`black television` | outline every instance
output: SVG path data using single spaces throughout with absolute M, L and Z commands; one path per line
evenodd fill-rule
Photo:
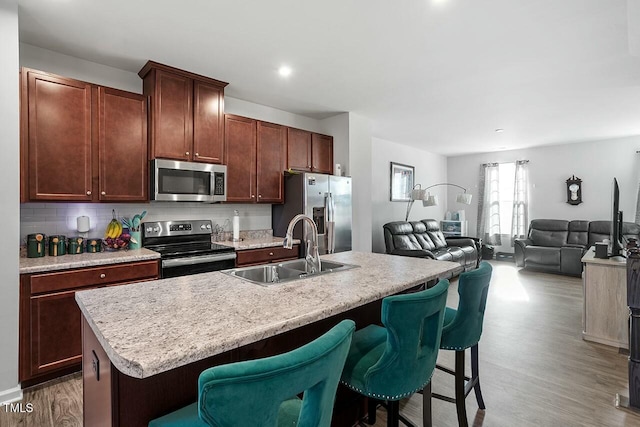
M 623 241 L 622 227 L 623 225 L 623 216 L 622 211 L 619 210 L 619 186 L 616 178 L 614 178 L 613 183 L 612 200 L 613 198 L 612 224 L 610 240 L 611 242 L 611 249 L 610 256 L 613 257 L 622 255 Z

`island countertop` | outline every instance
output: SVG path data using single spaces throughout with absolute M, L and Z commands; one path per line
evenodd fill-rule
M 86 320 L 113 364 L 120 372 L 135 378 L 145 378 L 297 328 L 382 298 L 444 275 L 458 267 L 458 263 L 371 253 L 345 252 L 321 257 L 325 259 L 361 266 L 357 268 L 269 286 L 261 286 L 217 272 L 201 274 L 128 285 L 77 292 L 75 298 Z

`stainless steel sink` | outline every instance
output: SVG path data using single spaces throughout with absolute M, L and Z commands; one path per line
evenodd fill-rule
M 224 270 L 220 272 L 232 276 L 264 286 L 317 276 L 354 268 L 360 266 L 321 260 L 321 271 L 318 273 L 310 274 L 305 272 L 306 263 L 304 259 L 298 259 L 291 261 L 275 264 L 262 265 Z
M 330 261 L 321 260 L 321 273 L 339 271 L 353 268 L 358 266 L 356 266 Z M 305 259 L 296 259 L 296 260 L 285 262 L 278 264 L 279 265 L 286 268 L 298 270 L 302 272 L 306 272 L 306 263 Z

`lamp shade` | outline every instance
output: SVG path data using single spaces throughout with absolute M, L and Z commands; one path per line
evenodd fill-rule
M 456 200 L 459 203 L 470 205 L 471 204 L 472 196 L 471 194 L 466 193 L 462 193 L 457 195 Z
M 438 204 L 438 200 L 437 196 L 428 194 L 423 200 L 423 207 L 437 206 Z

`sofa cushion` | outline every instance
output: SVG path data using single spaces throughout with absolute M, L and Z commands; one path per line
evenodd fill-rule
M 426 226 L 426 231 L 434 245 L 436 249 L 445 248 L 447 247 L 447 243 L 444 235 L 439 227 L 438 221 L 434 220 L 424 220 L 420 221 Z
M 427 232 L 425 224 L 419 221 L 414 222 L 410 222 L 413 229 L 413 234 L 415 235 L 416 239 L 422 248 L 423 249 L 431 250 L 435 249 L 435 246 Z
M 573 220 L 575 221 L 570 221 L 568 226 L 569 232 L 567 239 L 567 243 L 571 245 L 580 245 L 585 247 L 588 245 L 588 241 L 589 221 L 583 220 Z
M 540 264 L 547 265 L 560 266 L 560 260 L 561 248 L 553 247 L 545 247 L 535 245 L 537 246 L 528 246 L 526 251 L 525 258 L 525 266 L 530 266 L 530 264 Z
M 610 239 L 612 221 L 591 221 L 589 225 L 589 246 L 593 246 L 597 242 L 601 242 L 605 239 Z

